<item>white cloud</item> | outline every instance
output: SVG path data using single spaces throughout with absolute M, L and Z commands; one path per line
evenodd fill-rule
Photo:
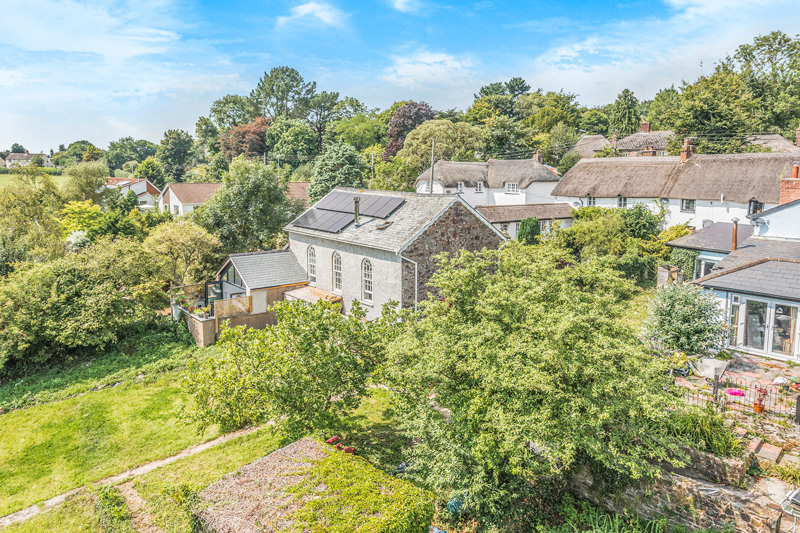
M 310 2 L 294 6 L 290 11 L 292 15 L 277 17 L 276 27 L 285 26 L 292 23 L 299 22 L 312 23 L 333 26 L 343 26 L 347 16 L 346 14 L 329 4 L 316 2 Z
M 390 3 L 395 9 L 405 13 L 416 11 L 421 6 L 417 0 L 390 0 Z
M 792 36 L 796 32 L 792 23 L 800 14 L 800 5 L 787 0 L 768 0 L 757 4 L 743 0 L 667 0 L 673 11 L 666 17 L 607 24 L 583 31 L 573 40 L 562 40 L 532 60 L 528 66 L 529 73 L 526 78 L 533 86 L 560 87 L 580 94 L 580 101 L 586 105 L 597 105 L 611 102 L 623 88 L 631 88 L 640 99 L 652 98 L 659 89 L 685 81 L 694 81 L 701 73 L 701 60 L 705 75 L 712 71 L 716 62 L 733 53 L 739 45 L 750 41 L 757 35 L 780 29 Z
M 457 57 L 448 53 L 419 50 L 418 51 L 395 55 L 392 59 L 393 63 L 389 68 L 385 69 L 381 79 L 400 89 L 399 93 L 405 94 L 404 98 L 414 97 L 424 99 L 430 103 L 446 107 L 451 107 L 465 101 L 471 101 L 472 92 L 478 83 L 474 70 L 473 61 L 468 57 Z M 399 92 L 390 89 L 386 92 Z

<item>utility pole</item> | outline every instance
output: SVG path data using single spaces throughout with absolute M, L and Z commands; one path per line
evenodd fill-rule
M 374 182 L 375 177 L 374 160 L 374 151 L 372 151 L 371 154 L 371 166 L 370 164 L 371 170 L 371 177 Z
M 432 139 L 431 158 L 431 165 L 429 183 L 429 194 L 433 194 L 434 171 L 435 161 L 435 139 L 436 138 Z

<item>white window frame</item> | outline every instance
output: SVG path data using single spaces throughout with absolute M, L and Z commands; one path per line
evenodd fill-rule
M 505 190 L 506 194 L 519 194 L 519 188 L 517 183 L 513 182 L 509 182 L 505 184 L 506 192 Z
M 464 193 L 464 182 L 458 182 L 457 185 L 456 191 L 459 195 L 460 194 Z
M 332 258 L 332 288 L 334 293 L 341 294 L 342 292 L 342 265 L 341 256 L 338 251 L 333 253 Z
M 617 207 L 620 208 L 627 208 L 628 198 L 623 196 L 618 196 L 617 199 Z
M 368 258 L 362 261 L 362 300 L 366 303 L 372 304 L 374 296 L 373 270 L 371 262 Z
M 597 198 L 593 196 L 587 196 L 587 206 L 589 207 L 596 206 L 596 202 Z
M 314 246 L 309 246 L 307 252 L 307 268 L 309 279 L 309 284 L 316 286 L 317 277 L 316 274 L 316 254 Z
M 694 213 L 696 212 L 696 200 L 692 199 L 681 199 L 681 212 L 685 212 Z
M 482 193 L 484 192 L 483 187 L 483 183 L 482 181 L 478 181 L 476 184 L 475 191 L 477 193 Z

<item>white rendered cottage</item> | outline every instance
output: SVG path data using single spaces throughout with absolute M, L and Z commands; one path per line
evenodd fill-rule
M 137 195 L 139 207 L 155 207 L 162 192 L 158 188 L 146 179 L 124 178 L 116 178 L 110 177 L 106 179 L 106 187 L 110 189 L 118 189 L 122 197 L 125 197 L 131 189 Z
M 536 158 L 520 160 L 490 160 L 486 162 L 437 162 L 434 166 L 432 193 L 437 194 L 458 194 L 471 206 L 517 205 L 526 204 L 549 203 L 554 201 L 551 195 L 553 189 L 559 181 L 559 175 L 555 169 L 541 163 L 540 156 Z M 429 168 L 418 177 L 415 187 L 418 193 L 431 193 Z
M 164 189 L 158 200 L 158 205 L 159 211 L 169 211 L 176 215 L 183 215 L 189 213 L 199 206 L 204 204 L 222 185 L 221 183 L 169 183 Z

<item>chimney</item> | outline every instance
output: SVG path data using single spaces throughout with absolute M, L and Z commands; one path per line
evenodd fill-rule
M 732 221 L 733 226 L 732 233 L 732 242 L 731 251 L 737 250 L 738 236 L 738 222 L 739 222 L 738 218 L 733 218 Z
M 643 156 L 655 156 L 656 152 L 656 150 L 651 146 L 646 146 L 644 150 L 641 151 L 640 155 Z
M 611 144 L 614 146 L 616 146 L 616 133 L 615 131 L 612 135 Z
M 538 149 L 536 153 L 534 156 L 534 160 L 539 163 L 542 164 L 543 162 L 543 158 L 539 150 Z
M 692 142 L 691 138 L 686 137 L 684 140 L 684 144 L 681 149 L 681 163 L 685 162 L 691 155 L 695 153 L 695 148 Z
M 800 169 L 800 164 L 795 163 L 792 168 L 791 178 L 784 178 L 780 180 L 779 204 L 781 205 L 800 199 L 800 180 L 798 176 Z
M 29 151 L 27 150 L 24 151 L 25 155 L 29 155 Z
M 650 133 L 650 123 L 646 121 L 642 121 L 640 125 L 640 132 L 643 133 Z
M 798 126 L 798 128 L 796 131 L 796 145 L 799 146 L 800 146 L 800 126 Z
M 354 197 L 354 221 L 355 225 L 359 225 L 359 211 L 360 197 L 355 196 L 357 197 Z

